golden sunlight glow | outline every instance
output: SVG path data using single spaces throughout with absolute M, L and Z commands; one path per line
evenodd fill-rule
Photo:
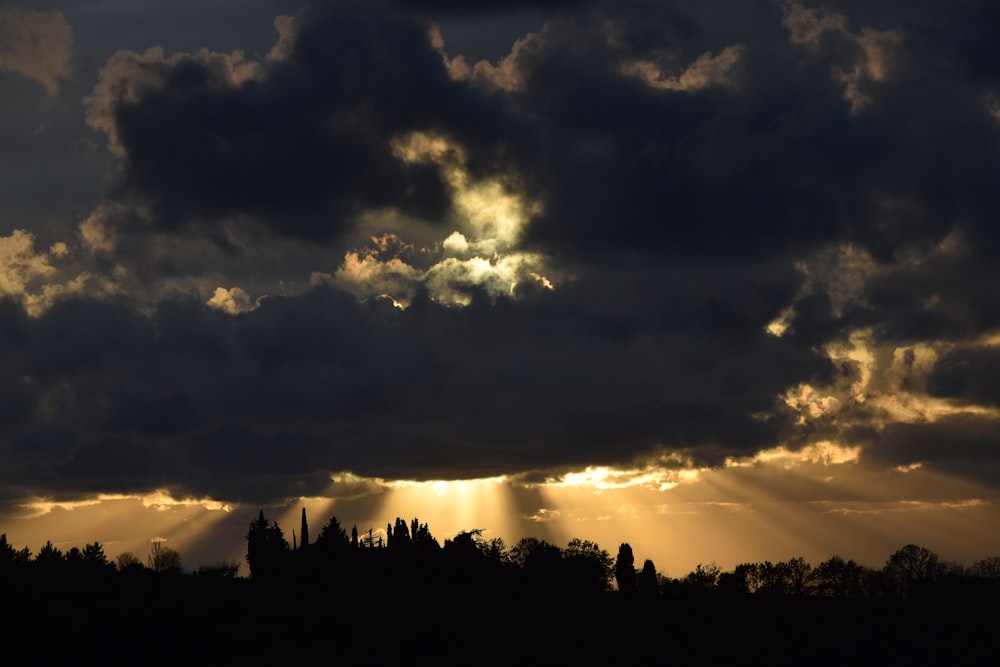
M 870 384 L 875 366 L 875 356 L 869 345 L 872 334 L 871 328 L 854 330 L 849 334 L 848 343 L 830 343 L 826 349 L 831 360 L 853 362 L 858 371 L 858 379 L 852 385 L 851 392 L 855 401 L 862 403 L 868 398 L 866 390 Z
M 854 447 L 839 445 L 829 441 L 821 441 L 802 448 L 798 451 L 791 451 L 782 446 L 767 450 L 760 451 L 752 457 L 744 459 L 726 458 L 725 467 L 745 467 L 764 464 L 780 467 L 784 469 L 791 469 L 803 464 L 817 464 L 825 466 L 838 465 L 848 463 L 858 463 L 861 451 L 860 445 Z
M 995 331 L 983 335 L 979 340 L 979 344 L 989 347 L 1000 347 L 1000 331 Z
M 610 489 L 621 489 L 640 486 L 661 491 L 669 490 L 681 483 L 698 481 L 699 469 L 663 469 L 651 467 L 640 469 L 617 469 L 601 466 L 590 466 L 581 471 L 565 473 L 559 476 L 546 479 L 545 486 L 554 488 L 565 487 L 588 488 L 597 493 Z
M 107 501 L 128 500 L 137 500 L 145 507 L 162 511 L 175 507 L 194 507 L 199 506 L 210 511 L 220 511 L 228 512 L 232 511 L 232 507 L 228 504 L 210 499 L 174 499 L 167 491 L 157 490 L 152 493 L 143 495 L 100 494 L 93 498 L 73 501 L 54 501 L 43 499 L 39 499 L 20 505 L 21 508 L 29 511 L 35 516 L 47 514 L 56 509 L 71 511 L 78 508 L 95 506 Z
M 313 272 L 310 284 L 328 283 L 349 291 L 362 299 L 386 295 L 401 307 L 407 307 L 422 284 L 434 299 L 443 304 L 462 307 L 471 303 L 471 287 L 483 288 L 493 297 L 512 297 L 518 284 L 534 282 L 553 290 L 553 282 L 543 274 L 546 258 L 540 254 L 520 251 L 516 248 L 530 219 L 541 211 L 538 204 L 527 200 L 508 183 L 498 179 L 472 180 L 466 168 L 466 156 L 462 148 L 439 135 L 422 132 L 413 132 L 393 139 L 391 145 L 394 155 L 405 163 L 432 163 L 438 165 L 451 191 L 452 206 L 450 222 L 458 227 L 432 248 L 415 248 L 392 233 L 372 236 L 373 247 L 347 251 L 342 264 L 334 274 Z M 412 253 L 436 260 L 424 270 L 408 263 Z M 364 219 L 365 224 L 386 226 L 385 214 Z M 392 244 L 378 243 L 379 238 L 393 238 Z
M 509 248 L 516 244 L 528 219 L 539 211 L 537 205 L 525 203 L 520 196 L 508 193 L 503 185 L 496 181 L 489 181 L 473 184 L 467 184 L 464 179 L 460 183 L 461 189 L 455 194 L 454 203 L 458 211 L 477 239 L 494 239 L 498 250 Z
M 912 423 L 923 422 L 932 423 L 944 417 L 960 414 L 976 415 L 996 418 L 1000 418 L 1000 409 L 990 406 L 966 405 L 955 405 L 950 400 L 918 395 L 901 393 L 893 395 L 881 395 L 871 399 L 871 405 L 882 410 L 888 419 L 882 420 L 876 420 L 876 423 L 895 422 Z
M 213 295 L 205 304 L 211 307 L 220 310 L 230 315 L 236 315 L 254 310 L 258 304 L 254 302 L 246 291 L 238 287 L 227 289 L 220 286 L 216 288 Z
M 460 146 L 451 143 L 442 136 L 421 132 L 412 132 L 404 136 L 395 138 L 391 143 L 394 156 L 407 163 L 433 163 L 441 166 L 443 175 L 453 191 L 453 203 L 460 222 L 471 237 L 480 243 L 489 242 L 493 252 L 513 247 L 520 238 L 523 228 L 532 215 L 536 215 L 540 211 L 538 203 L 526 202 L 521 195 L 509 191 L 508 186 L 496 179 L 473 181 L 466 170 L 466 155 Z
M 779 338 L 788 330 L 795 315 L 795 311 L 793 306 L 788 306 L 781 311 L 778 316 L 765 327 L 765 330 L 771 335 Z
M 983 506 L 984 500 L 976 498 L 970 498 L 954 501 L 946 501 L 934 502 L 911 500 L 905 500 L 882 502 L 860 501 L 855 502 L 839 503 L 835 506 L 827 502 L 815 503 L 820 506 L 830 505 L 823 513 L 846 515 L 857 514 L 877 515 L 883 514 L 922 512 L 928 512 L 942 510 L 956 510 L 976 508 Z
M 463 480 L 429 480 L 425 481 L 401 480 L 384 482 L 386 488 L 392 492 L 382 510 L 387 515 L 409 517 L 406 513 L 419 512 L 418 519 L 424 521 L 429 517 L 434 517 L 434 522 L 430 526 L 435 535 L 449 537 L 462 531 L 481 529 L 487 532 L 487 537 L 516 534 L 511 522 L 517 513 L 510 496 L 508 483 L 505 476 Z
M 68 502 L 59 502 L 40 499 L 19 507 L 24 511 L 3 517 L 4 530 L 17 542 L 37 549 L 48 540 L 63 550 L 97 541 L 104 546 L 106 555 L 112 560 L 120 553 L 131 552 L 141 559 L 148 553 L 151 539 L 163 540 L 186 557 L 206 548 L 216 537 L 217 526 L 231 515 L 232 508 L 227 504 L 209 500 L 175 500 L 164 491 L 143 496 L 131 496 L 119 494 L 103 494 L 94 498 Z M 243 544 L 236 544 L 228 557 L 242 559 Z M 185 560 L 185 567 L 196 567 L 198 563 L 190 563 Z
M 395 138 L 391 143 L 391 147 L 395 156 L 406 163 L 414 163 L 433 162 L 439 164 L 450 162 L 464 163 L 466 157 L 459 147 L 450 143 L 443 136 L 422 132 L 412 132 L 404 136 Z
M 783 401 L 791 408 L 800 414 L 798 421 L 800 425 L 805 423 L 807 415 L 812 418 L 817 418 L 827 414 L 833 414 L 841 408 L 841 401 L 834 396 L 823 394 L 809 384 L 803 383 L 791 388 L 786 391 Z

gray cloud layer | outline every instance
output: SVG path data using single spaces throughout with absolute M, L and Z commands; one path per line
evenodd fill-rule
M 823 6 L 790 2 L 720 3 L 707 13 L 698 3 L 489 3 L 490 16 L 530 10 L 551 16 L 539 31 L 521 36 L 502 61 L 474 63 L 459 57 L 433 23 L 465 16 L 453 2 L 316 2 L 276 24 L 282 36 L 271 54 L 154 50 L 111 55 L 79 112 L 118 161 L 118 171 L 78 232 L 0 285 L 1 442 L 7 498 L 169 488 L 176 493 L 258 502 L 323 491 L 331 470 L 398 478 L 467 477 L 647 461 L 674 454 L 671 465 L 714 465 L 781 445 L 793 448 L 821 440 L 864 445 L 867 459 L 885 465 L 920 463 L 995 481 L 988 434 L 997 424 L 996 346 L 988 337 L 998 331 L 996 201 L 1000 130 L 1000 70 L 988 37 L 999 16 L 990 3 L 844 3 Z M 498 192 L 517 200 L 517 231 L 502 239 L 447 237 L 464 218 L 515 215 L 494 205 Z M 382 251 L 354 256 L 377 286 L 365 291 L 344 278 L 342 259 L 372 238 Z M 473 272 L 514 256 L 531 258 L 503 291 Z M 881 400 L 894 394 L 952 411 L 899 418 Z M 450 303 L 434 279 L 457 265 L 466 272 L 449 283 Z M 808 390 L 824 395 L 823 409 L 805 407 Z M 873 361 L 844 350 L 864 343 Z M 20 236 L 19 262 L 31 260 Z M 404 160 L 404 144 L 423 147 Z

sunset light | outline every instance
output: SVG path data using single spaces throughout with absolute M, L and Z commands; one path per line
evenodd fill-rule
M 29 604 L 105 619 L 130 616 L 114 638 L 128 655 L 156 655 L 131 606 L 141 597 L 178 623 L 201 614 L 181 636 L 193 644 L 211 630 L 296 661 L 299 642 L 327 642 L 323 661 L 345 654 L 359 662 L 462 663 L 515 637 L 554 664 L 570 664 L 552 618 L 576 636 L 615 639 L 578 662 L 662 664 L 664 646 L 682 661 L 710 664 L 866 664 L 864 650 L 819 650 L 815 633 L 800 633 L 801 651 L 745 656 L 738 651 L 809 607 L 829 636 L 877 639 L 874 620 L 928 608 L 973 610 L 1000 591 L 1000 272 L 1000 15 L 995 2 L 848 2 L 844 0 L 501 1 L 303 0 L 164 2 L 9 0 L 0 9 L 0 580 Z M 69 613 L 56 626 L 63 646 L 104 634 L 67 622 Z M 680 610 L 706 627 L 653 637 Z M 472 606 L 524 626 L 475 627 Z M 913 644 L 955 639 L 922 619 Z M 968 629 L 962 645 L 995 617 L 945 622 Z M 625 644 L 645 641 L 643 659 L 627 659 Z M 320 616 L 301 600 L 334 599 Z M 875 664 L 893 662 L 889 643 Z

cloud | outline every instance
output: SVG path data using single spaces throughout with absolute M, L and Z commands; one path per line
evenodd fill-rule
M 264 60 L 248 61 L 239 51 L 228 54 L 204 51 L 166 55 L 159 49 L 115 54 L 102 69 L 100 81 L 87 101 L 89 124 L 108 135 L 110 149 L 124 160 L 120 195 L 137 196 L 151 206 L 155 226 L 165 230 L 199 229 L 225 219 L 249 218 L 277 235 L 329 242 L 351 229 L 355 218 L 370 209 L 392 207 L 410 215 L 434 221 L 446 214 L 449 203 L 442 176 L 434 163 L 406 163 L 393 153 L 392 139 L 410 132 L 470 124 L 470 117 L 489 117 L 488 107 L 450 80 L 438 54 L 431 48 L 425 26 L 390 12 L 380 13 L 352 3 L 310 5 L 292 22 L 281 21 L 279 50 Z
M 474 61 L 449 44 L 448 22 L 463 12 L 452 3 L 314 3 L 276 22 L 275 48 L 255 54 L 211 49 L 120 51 L 109 57 L 85 103 L 88 124 L 119 164 L 102 198 L 64 234 L 23 230 L 1 238 L 0 367 L 11 380 L 0 393 L 0 441 L 9 493 L 70 496 L 113 489 L 261 502 L 324 493 L 333 473 L 394 480 L 515 475 L 535 480 L 586 469 L 637 470 L 661 480 L 700 468 L 844 459 L 890 470 L 915 464 L 994 482 L 990 466 L 974 470 L 995 420 L 994 350 L 1000 319 L 996 270 L 997 96 L 1000 72 L 979 24 L 993 15 L 973 2 L 954 15 L 934 3 L 899 4 L 731 3 L 560 3 L 497 59 Z M 489 3 L 498 16 L 513 4 Z M 545 4 L 513 3 L 539 13 Z
M 238 287 L 227 289 L 222 287 L 218 287 L 213 294 L 212 298 L 207 301 L 206 305 L 216 308 L 231 315 L 235 315 L 252 310 L 256 306 L 251 299 L 249 294 L 244 290 Z
M 56 95 L 61 84 L 71 76 L 73 71 L 73 36 L 70 26 L 61 12 L 56 11 L 42 12 L 11 9 L 0 9 L 0 69 L 16 73 L 40 84 L 52 98 Z

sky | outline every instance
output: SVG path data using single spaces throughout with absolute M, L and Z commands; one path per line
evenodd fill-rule
M 262 510 L 290 536 L 305 506 L 314 536 L 331 515 L 363 532 L 416 516 L 440 540 L 480 528 L 485 538 L 593 539 L 613 555 L 622 541 L 668 576 L 683 576 L 697 565 L 840 556 L 875 566 L 909 542 L 964 564 L 1000 553 L 1000 230 L 995 221 L 1000 195 L 1000 6 L 988 0 L 829 0 L 494 0 L 474 4 L 449 0 L 146 0 L 0 1 L 0 529 L 17 548 L 101 543 L 110 557 L 166 539 L 188 568 L 243 556 L 248 522 Z

